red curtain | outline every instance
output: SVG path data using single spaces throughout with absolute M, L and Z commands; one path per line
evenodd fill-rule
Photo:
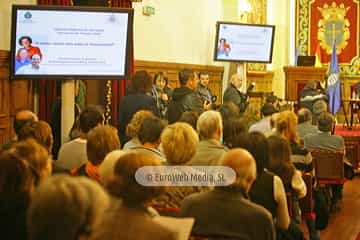
M 57 81 L 51 80 L 40 80 L 38 81 L 39 97 L 39 118 L 48 122 L 50 121 L 50 116 L 51 104 L 56 100 L 58 96 L 57 93 L 57 89 L 56 85 Z M 72 0 L 39 0 L 37 1 L 38 5 L 61 5 L 68 6 L 72 5 Z
M 125 94 L 126 87 L 130 80 L 133 74 L 134 68 L 133 44 L 133 36 L 131 36 L 130 51 L 130 79 L 122 80 L 113 80 L 112 83 L 112 96 L 111 103 L 112 101 L 111 112 L 111 123 L 116 126 L 117 126 L 118 122 L 118 115 L 120 104 L 122 99 Z M 131 8 L 132 4 L 130 0 L 112 0 L 111 3 L 111 7 Z

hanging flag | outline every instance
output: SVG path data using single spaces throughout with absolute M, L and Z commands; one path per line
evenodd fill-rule
M 338 60 L 336 50 L 336 44 L 334 40 L 334 43 L 330 62 L 329 69 L 329 74 L 327 82 L 328 86 L 327 90 L 329 98 L 329 111 L 334 114 L 336 114 L 339 110 L 341 106 L 341 92 L 340 75 L 339 71 Z
M 319 42 L 316 49 L 315 54 L 315 67 L 322 67 L 321 54 L 320 42 Z
M 296 49 L 295 58 L 295 66 L 298 66 L 298 57 L 300 56 L 301 48 L 301 44 L 299 40 L 298 45 Z

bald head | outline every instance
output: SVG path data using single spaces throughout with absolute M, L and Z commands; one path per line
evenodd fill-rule
M 233 169 L 236 173 L 236 180 L 230 187 L 238 189 L 246 192 L 247 193 L 256 177 L 256 163 L 253 157 L 249 152 L 244 149 L 239 148 L 235 148 L 224 154 L 222 165 Z
M 240 88 L 242 85 L 242 76 L 238 73 L 236 73 L 232 75 L 230 81 L 236 88 Z
M 13 125 L 14 130 L 16 134 L 17 135 L 18 135 L 21 129 L 29 122 L 33 122 L 38 121 L 38 118 L 36 114 L 29 110 L 22 110 L 16 113 Z

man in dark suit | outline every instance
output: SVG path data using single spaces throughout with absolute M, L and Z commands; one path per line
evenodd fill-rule
M 299 136 L 300 139 L 303 140 L 305 136 L 310 134 L 314 134 L 318 133 L 318 130 L 316 126 L 312 125 L 312 114 L 310 110 L 306 108 L 301 108 L 298 112 L 297 114 L 298 118 L 297 132 Z
M 229 86 L 226 89 L 224 93 L 223 100 L 224 104 L 226 102 L 232 102 L 236 104 L 239 108 L 241 113 L 245 112 L 247 105 L 247 98 L 246 94 L 242 93 L 239 89 L 242 85 L 242 78 L 240 74 L 235 74 L 231 77 Z
M 191 195 L 184 199 L 181 209 L 180 215 L 184 217 L 195 217 L 195 224 L 193 228 L 193 235 L 198 236 L 229 237 L 238 239 L 269 240 L 275 239 L 275 233 L 274 226 L 271 214 L 263 207 L 253 203 L 248 200 L 247 194 L 252 184 L 256 177 L 256 166 L 254 158 L 246 150 L 237 148 L 231 150 L 224 155 L 223 161 L 223 165 L 234 170 L 236 174 L 236 179 L 231 185 L 224 187 L 217 187 L 213 190 L 206 192 Z
M 195 72 L 189 69 L 184 69 L 179 72 L 179 79 L 181 87 L 179 88 L 175 88 L 173 92 L 172 99 L 169 104 L 168 109 L 167 116 L 168 114 L 168 120 L 170 124 L 175 122 L 179 120 L 183 112 L 190 111 L 195 111 L 200 115 L 206 108 L 206 110 L 210 107 L 210 103 L 205 103 L 203 104 L 201 99 L 197 92 L 195 92 L 197 88 L 199 80 Z

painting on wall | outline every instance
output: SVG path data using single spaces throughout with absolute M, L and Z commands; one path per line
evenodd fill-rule
M 328 65 L 332 51 L 333 46 L 335 43 L 340 66 L 340 71 L 344 74 L 351 75 L 360 74 L 360 42 L 359 44 L 360 34 L 359 28 L 360 22 L 359 14 L 360 8 L 360 0 L 297 0 L 297 33 L 297 46 L 300 46 L 300 55 L 315 55 L 316 51 L 320 56 L 320 60 L 324 67 Z

